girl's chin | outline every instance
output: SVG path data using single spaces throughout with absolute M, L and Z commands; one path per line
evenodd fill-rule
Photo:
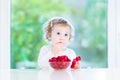
M 58 43 L 57 46 L 64 47 L 66 45 L 62 43 Z
M 57 45 L 55 46 L 61 48 L 66 47 L 62 45 Z
M 67 45 L 62 43 L 58 43 L 53 45 L 56 47 L 61 47 L 59 48 L 63 47 L 62 48 L 66 46 Z
M 63 48 L 67 45 L 60 44 L 57 44 L 56 47 Z

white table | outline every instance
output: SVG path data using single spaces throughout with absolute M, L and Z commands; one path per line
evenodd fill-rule
M 11 73 L 10 77 L 11 79 L 9 80 L 120 80 L 120 69 L 88 69 L 72 70 L 68 70 L 70 69 L 66 70 L 61 70 L 63 71 L 57 70 L 58 71 L 54 70 L 28 70 L 30 69 L 23 70 L 14 69 L 10 70 L 10 75 Z

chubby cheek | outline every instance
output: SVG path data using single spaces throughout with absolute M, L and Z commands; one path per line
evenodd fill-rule
M 53 41 L 57 40 L 57 36 L 56 35 L 52 33 L 51 36 L 51 40 Z
M 53 37 L 51 37 L 51 41 L 53 45 L 54 44 L 59 40 L 57 38 Z
M 68 39 L 66 40 L 65 41 L 65 45 L 69 45 L 68 44 L 70 40 Z

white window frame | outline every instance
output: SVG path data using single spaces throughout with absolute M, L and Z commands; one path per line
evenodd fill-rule
M 111 68 L 119 68 L 120 66 L 120 61 L 119 63 L 120 59 L 120 22 L 119 24 L 120 18 L 120 10 L 119 12 L 120 6 L 119 5 L 120 1 L 118 0 L 108 0 L 108 67 Z
M 10 80 L 10 0 L 0 0 L 0 78 L 3 80 Z
M 119 22 L 120 20 L 120 10 L 119 12 L 120 6 L 119 6 L 120 1 L 118 0 L 108 0 L 108 67 L 111 68 L 115 68 L 120 67 L 120 61 L 119 63 L 120 59 L 120 26 L 119 28 L 120 24 Z M 0 69 L 10 69 L 10 0 L 2 0 L 2 1 L 0 0 Z
M 117 48 L 117 68 L 120 68 L 120 0 L 117 0 L 116 3 L 117 4 L 116 11 L 117 11 L 116 14 L 117 12 L 116 17 L 117 22 L 116 25 L 117 23 L 117 28 L 116 32 L 117 36 L 117 42 L 116 40 L 117 44 L 116 42 Z
M 0 70 L 3 70 L 10 69 L 10 0 L 0 0 Z

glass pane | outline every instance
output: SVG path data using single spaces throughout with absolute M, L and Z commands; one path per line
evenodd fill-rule
M 58 0 L 50 0 L 52 1 L 46 0 L 12 0 L 11 3 L 11 68 L 38 68 L 36 67 L 37 63 L 37 60 L 39 53 L 40 48 L 47 43 L 44 39 L 43 36 L 43 26 L 46 21 L 51 18 L 56 16 L 60 16 L 66 18 L 73 24 L 75 31 L 74 38 L 71 42 L 69 46 L 71 48 L 75 51 L 77 55 L 80 55 L 82 59 L 81 66 L 83 68 L 89 68 L 87 67 L 96 68 L 106 68 L 108 67 L 107 56 L 107 0 Z

